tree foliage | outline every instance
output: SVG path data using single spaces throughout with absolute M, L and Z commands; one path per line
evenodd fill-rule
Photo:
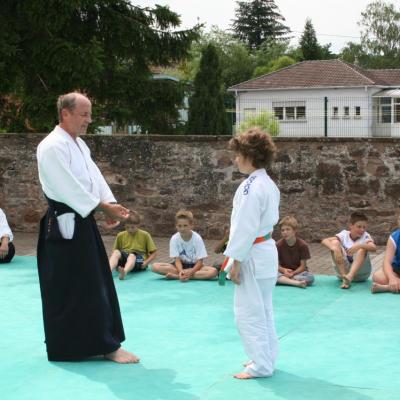
M 48 131 L 56 123 L 55 100 L 59 94 L 74 90 L 82 91 L 92 99 L 95 113 L 104 120 L 115 120 L 121 124 L 138 120 L 146 113 L 148 105 L 159 92 L 159 84 L 152 83 L 150 65 L 165 66 L 181 60 L 186 56 L 192 42 L 198 35 L 198 26 L 190 30 L 174 31 L 180 24 L 179 16 L 167 7 L 139 8 L 124 0 L 46 0 L 24 1 L 3 0 L 0 18 L 0 71 L 2 78 L 0 85 L 1 101 L 12 104 L 7 109 L 15 108 L 16 114 L 8 122 L 8 130 Z M 176 111 L 174 106 L 169 109 L 172 114 Z M 5 121 L 3 114 L 1 120 Z
M 273 114 L 267 111 L 262 111 L 252 115 L 248 116 L 238 127 L 237 133 L 242 133 L 253 127 L 258 127 L 267 132 L 272 136 L 277 136 L 279 133 L 279 123 L 276 119 Z
M 312 23 L 311 19 L 307 18 L 305 26 L 302 35 L 299 42 L 302 54 L 304 60 L 316 60 L 321 59 L 321 47 L 318 42 L 315 30 Z
M 217 49 L 210 43 L 202 52 L 199 71 L 197 73 L 194 82 L 194 92 L 189 101 L 189 118 L 187 126 L 187 133 L 192 134 L 226 134 L 228 130 L 227 123 L 222 86 L 222 76 Z
M 254 78 L 259 76 L 273 72 L 283 68 L 287 67 L 296 63 L 296 60 L 288 56 L 282 56 L 276 59 L 275 59 L 265 66 L 260 66 L 256 67 L 253 73 Z
M 279 10 L 274 0 L 250 0 L 248 1 L 237 1 L 237 7 L 235 11 L 235 17 L 232 26 L 235 36 L 247 44 L 250 49 L 257 49 L 266 39 L 272 39 L 275 41 L 287 38 L 290 31 L 288 27 L 283 24 L 284 18 L 279 12 Z
M 366 52 L 374 56 L 393 57 L 398 57 L 400 54 L 400 9 L 396 9 L 394 4 L 380 1 L 374 1 L 367 6 L 365 11 L 361 13 L 362 18 L 359 24 L 361 28 L 361 43 Z

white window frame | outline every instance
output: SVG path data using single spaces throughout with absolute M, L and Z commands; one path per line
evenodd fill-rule
M 275 119 L 281 122 L 302 122 L 307 121 L 307 114 L 306 101 L 285 101 L 281 102 L 272 102 L 272 106 L 273 112 Z M 282 119 L 276 118 L 276 109 L 282 109 Z M 299 108 L 304 108 L 304 112 L 299 112 Z M 305 115 L 303 116 L 300 115 Z

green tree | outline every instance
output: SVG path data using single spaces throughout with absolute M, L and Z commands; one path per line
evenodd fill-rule
M 224 98 L 222 88 L 222 81 L 221 70 L 217 49 L 210 43 L 202 52 L 199 71 L 196 75 L 194 82 L 194 92 L 189 101 L 189 118 L 187 126 L 187 134 L 225 134 L 228 132 L 226 112 L 224 106 Z
M 379 56 L 397 58 L 400 54 L 400 9 L 396 9 L 394 4 L 380 1 L 376 1 L 371 3 L 367 6 L 365 11 L 361 13 L 362 18 L 359 24 L 361 28 L 361 43 L 366 52 L 374 56 Z
M 289 66 L 296 63 L 296 61 L 292 58 L 288 56 L 282 56 L 272 61 L 266 66 L 262 66 L 256 67 L 253 73 L 254 78 L 262 75 L 270 73 Z
M 312 23 L 311 19 L 307 18 L 305 26 L 299 43 L 303 56 L 303 60 L 317 60 L 321 59 L 321 47 L 318 42 L 315 30 Z
M 284 18 L 279 12 L 279 10 L 274 0 L 252 0 L 248 1 L 237 1 L 237 7 L 235 11 L 235 18 L 233 21 L 232 28 L 236 37 L 248 44 L 250 49 L 256 49 L 267 39 L 279 40 L 286 39 L 290 31 L 288 27 L 283 24 Z
M 179 61 L 186 57 L 192 41 L 198 36 L 198 26 L 191 30 L 175 31 L 180 24 L 179 16 L 167 7 L 139 8 L 124 0 L 76 0 L 72 1 L 52 0 L 21 1 L 3 0 L 0 18 L 0 71 L 2 78 L 0 85 L 0 95 L 3 102 L 12 103 L 16 113 L 7 126 L 20 130 L 47 131 L 53 127 L 56 119 L 55 100 L 59 94 L 74 90 L 85 92 L 93 101 L 94 113 L 104 121 L 114 120 L 121 124 L 138 120 L 147 112 L 146 108 L 153 97 L 159 95 L 159 87 L 152 82 L 151 65 L 165 66 Z M 177 110 L 170 108 L 171 116 Z

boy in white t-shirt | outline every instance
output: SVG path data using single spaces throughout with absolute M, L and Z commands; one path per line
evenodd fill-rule
M 375 252 L 377 248 L 372 238 L 366 230 L 368 222 L 366 215 L 359 212 L 355 212 L 351 214 L 349 222 L 349 230 L 343 230 L 333 237 L 322 240 L 322 244 L 331 250 L 333 265 L 336 271 L 338 278 L 342 280 L 341 288 L 346 289 L 350 288 L 352 281 L 359 282 L 366 281 L 369 277 L 371 273 L 371 262 L 367 252 Z
M 168 279 L 179 279 L 182 283 L 191 279 L 206 280 L 211 279 L 217 276 L 217 269 L 213 267 L 203 265 L 203 259 L 207 257 L 206 249 L 203 240 L 200 235 L 192 230 L 193 226 L 193 214 L 189 211 L 179 211 L 175 217 L 177 233 L 172 236 L 170 240 L 170 256 L 174 260 L 170 263 L 154 263 L 152 269 L 153 272 L 163 275 Z

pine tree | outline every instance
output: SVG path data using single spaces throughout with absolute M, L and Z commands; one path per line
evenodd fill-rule
M 134 6 L 125 0 L 46 0 L 24 1 L 2 0 L 2 11 L 0 15 L 0 71 L 2 78 L 0 84 L 0 106 L 5 99 L 15 105 L 17 111 L 6 128 L 45 132 L 52 128 L 56 121 L 55 102 L 58 95 L 73 90 L 85 92 L 92 100 L 95 116 L 109 121 L 114 120 L 122 124 L 142 118 L 151 99 L 159 94 L 159 85 L 153 85 L 150 65 L 166 66 L 186 57 L 193 40 L 198 37 L 198 29 L 174 31 L 180 24 L 179 16 L 167 7 L 142 8 Z M 5 121 L 0 110 L 0 123 Z M 177 110 L 169 109 L 172 114 Z
M 311 21 L 311 19 L 307 18 L 305 26 L 299 43 L 301 51 L 303 56 L 303 60 L 318 60 L 322 58 L 322 50 L 319 44 L 317 39 L 315 30 Z
M 227 134 L 227 119 L 224 104 L 222 89 L 222 78 L 217 49 L 209 43 L 202 52 L 199 71 L 196 75 L 194 82 L 194 93 L 189 102 L 189 118 L 187 126 L 187 134 Z
M 274 41 L 286 39 L 290 29 L 281 22 L 286 20 L 279 12 L 279 10 L 274 0 L 251 0 L 249 1 L 238 1 L 235 13 L 236 18 L 233 21 L 232 28 L 236 37 L 247 43 L 251 49 L 257 49 L 265 40 L 270 39 Z

